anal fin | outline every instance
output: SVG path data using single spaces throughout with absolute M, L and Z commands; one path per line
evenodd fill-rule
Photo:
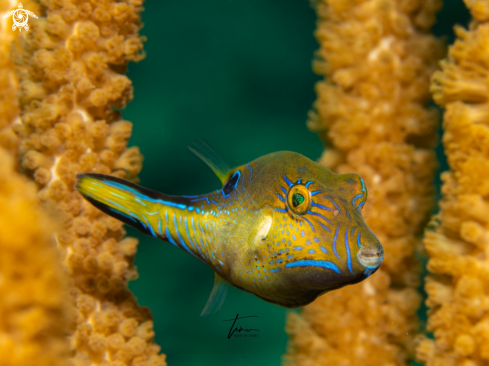
M 215 275 L 214 285 L 209 297 L 204 308 L 199 316 L 206 316 L 214 314 L 220 309 L 225 299 L 227 293 L 228 285 L 216 272 Z

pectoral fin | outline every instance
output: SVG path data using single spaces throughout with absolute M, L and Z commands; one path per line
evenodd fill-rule
M 200 315 L 201 316 L 206 316 L 211 315 L 217 312 L 221 307 L 225 299 L 227 293 L 228 285 L 216 272 L 215 276 L 214 285 L 206 304 Z

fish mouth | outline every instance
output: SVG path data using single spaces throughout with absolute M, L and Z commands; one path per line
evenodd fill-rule
M 379 267 L 383 260 L 384 256 L 384 252 L 382 247 L 378 248 L 370 249 L 365 248 L 361 248 L 357 254 L 357 258 L 362 266 L 370 269 Z

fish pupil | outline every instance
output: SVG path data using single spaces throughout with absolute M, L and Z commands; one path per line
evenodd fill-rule
M 304 196 L 301 194 L 296 192 L 296 193 L 293 194 L 292 199 L 292 203 L 294 207 L 296 207 L 300 205 L 304 202 Z

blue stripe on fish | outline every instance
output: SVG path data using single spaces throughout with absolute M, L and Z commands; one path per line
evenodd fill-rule
M 168 227 L 166 227 L 165 232 L 166 237 L 169 241 L 172 244 L 177 247 L 178 247 L 177 243 L 175 242 L 170 233 Z
M 360 179 L 362 186 L 362 192 L 365 192 L 365 186 L 364 181 L 361 177 Z
M 363 194 L 358 194 L 360 195 L 355 196 L 352 201 L 352 202 L 353 207 L 357 207 L 355 205 L 355 201 L 359 198 L 363 197 Z
M 194 218 L 192 217 L 191 219 L 193 231 L 195 237 L 197 237 L 197 232 L 195 226 Z M 204 256 L 201 250 L 201 248 L 198 244 L 197 239 L 195 239 L 195 245 L 200 253 L 202 257 L 203 259 L 204 257 Z
M 337 210 L 341 213 L 343 212 L 341 210 L 333 198 L 329 196 L 325 196 L 323 197 L 331 201 Z
M 124 211 L 128 211 L 129 210 L 125 207 L 119 204 L 118 203 L 108 199 L 104 199 L 108 202 L 124 210 Z
M 135 198 L 135 201 L 141 204 L 146 207 L 147 207 L 146 203 L 145 203 L 139 198 Z
M 283 177 L 286 182 L 290 188 L 293 184 L 285 175 L 284 175 Z
M 333 209 L 330 208 L 319 204 L 317 204 L 313 202 L 311 202 L 311 206 L 317 207 L 324 210 L 328 211 L 332 211 Z
M 159 203 L 173 207 L 179 208 L 182 209 L 186 209 L 187 206 L 183 204 L 180 204 L 169 201 L 165 201 L 160 199 L 155 199 L 151 198 L 132 188 L 128 187 L 128 186 L 117 182 L 106 180 L 104 180 L 104 183 L 115 188 L 125 191 L 131 192 L 136 198 L 136 200 L 140 199 L 151 202 L 155 203 Z
M 180 234 L 177 223 L 176 215 L 174 213 L 174 223 L 176 232 L 180 242 L 180 245 L 188 252 L 194 256 L 195 256 L 193 252 L 188 248 L 181 235 Z M 181 221 L 181 217 L 180 215 L 180 219 Z
M 145 215 L 143 213 L 143 218 L 145 221 L 149 230 L 150 230 L 152 236 L 157 237 L 153 229 Z
M 190 247 L 191 246 L 195 248 L 196 247 L 194 243 L 191 238 L 188 227 L 188 220 L 186 216 L 185 216 L 184 220 L 186 233 L 190 243 Z
M 351 258 L 349 245 L 348 238 L 348 233 L 349 229 L 348 227 L 345 231 L 345 245 L 347 256 L 347 258 L 348 268 L 351 273 L 353 273 L 352 268 Z
M 206 249 L 205 248 L 204 242 L 202 237 L 200 237 L 200 243 L 202 247 L 202 248 Z M 202 252 L 203 257 L 206 261 L 210 261 L 209 260 Z
M 333 263 L 328 261 L 308 260 L 301 260 L 299 261 L 298 261 L 286 264 L 285 267 L 291 268 L 298 267 L 309 267 L 307 266 L 320 267 L 330 269 L 339 274 L 341 274 L 341 272 L 337 266 Z
M 317 216 L 325 220 L 326 221 L 330 224 L 332 224 L 332 222 L 328 219 L 322 215 L 321 214 L 310 211 L 309 211 L 306 213 Z
M 115 196 L 124 200 L 126 200 L 126 198 L 122 196 L 117 194 L 114 192 L 110 191 L 109 193 L 113 195 L 114 196 Z
M 336 229 L 333 241 L 333 251 L 337 258 L 339 259 L 339 256 L 336 249 L 336 245 L 337 237 L 339 230 L 339 224 Z
M 251 183 L 253 173 L 253 169 L 249 166 L 249 162 L 247 165 L 247 167 L 250 171 L 250 174 L 249 183 Z
M 287 201 L 277 193 L 276 194 L 277 196 L 281 201 L 285 203 Z
M 357 209 L 359 213 L 361 209 L 361 208 L 365 203 L 366 202 L 361 202 L 358 207 Z
M 191 200 L 191 202 L 201 201 L 202 200 L 206 200 L 208 204 L 210 204 L 209 199 L 206 197 L 202 197 L 204 198 L 200 198 Z
M 107 209 L 115 213 L 116 214 L 123 216 L 133 221 L 133 222 L 138 223 L 138 221 L 134 218 L 126 214 L 114 209 L 110 207 L 107 207 Z
M 308 225 L 312 226 L 311 227 L 313 231 L 314 232 L 315 232 L 315 228 L 311 222 L 307 219 L 304 217 L 301 218 L 310 224 Z
M 330 232 L 332 231 L 326 226 L 320 222 L 318 221 L 317 223 L 323 228 L 327 231 Z

